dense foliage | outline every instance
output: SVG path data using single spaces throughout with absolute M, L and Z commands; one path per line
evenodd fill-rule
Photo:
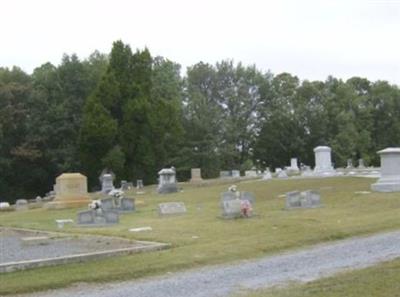
M 178 64 L 161 57 L 152 57 L 148 49 L 132 51 L 129 45 L 116 41 L 109 56 L 96 52 L 82 62 L 76 55 L 65 55 L 59 67 L 48 63 L 36 68 L 30 76 L 17 67 L 0 69 L 0 200 L 12 201 L 18 198 L 32 198 L 51 190 L 56 176 L 63 172 L 82 172 L 88 176 L 91 188 L 98 186 L 98 176 L 104 168 L 116 173 L 118 180 L 144 179 L 145 183 L 155 182 L 158 170 L 165 166 L 175 166 L 181 179 L 187 178 L 191 167 L 200 167 L 204 177 L 216 177 L 220 170 L 275 167 L 288 165 L 291 157 L 298 157 L 303 164 L 314 165 L 313 148 L 319 145 L 330 145 L 333 150 L 333 159 L 336 166 L 345 166 L 347 159 L 363 158 L 368 165 L 379 165 L 379 160 L 376 151 L 389 146 L 400 146 L 400 88 L 383 81 L 371 82 L 364 78 L 354 77 L 346 81 L 330 77 L 323 81 L 302 81 L 289 73 L 275 74 L 260 71 L 254 66 L 245 66 L 228 60 L 212 65 L 201 62 L 188 68 L 183 78 Z

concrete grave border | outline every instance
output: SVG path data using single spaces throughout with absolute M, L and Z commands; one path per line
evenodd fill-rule
M 48 266 L 52 266 L 73 263 L 78 263 L 100 259 L 107 257 L 123 255 L 128 255 L 138 253 L 154 251 L 158 251 L 170 248 L 172 244 L 166 243 L 143 241 L 133 241 L 137 244 L 142 245 L 125 248 L 114 249 L 101 251 L 97 251 L 90 253 L 75 254 L 57 257 L 37 259 L 31 260 L 0 263 L 0 273 L 4 273 L 35 268 Z M 2 229 L 19 231 L 38 232 L 45 233 L 49 235 L 64 236 L 71 236 L 100 238 L 114 238 L 111 236 L 93 235 L 55 232 L 39 230 L 7 227 L 0 227 Z M 125 238 L 117 238 L 121 240 Z

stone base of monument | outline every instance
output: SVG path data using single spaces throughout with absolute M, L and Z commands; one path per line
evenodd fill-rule
M 377 192 L 400 192 L 400 179 L 392 180 L 380 179 L 375 183 L 371 185 L 371 190 Z
M 44 204 L 43 207 L 47 209 L 57 209 L 74 208 L 78 207 L 87 206 L 92 200 L 88 197 L 83 197 L 79 199 L 68 200 L 58 199 L 57 198 L 50 202 Z
M 176 183 L 173 183 L 169 184 L 164 184 L 160 186 L 159 186 L 157 190 L 159 194 L 165 194 L 178 192 L 178 188 Z

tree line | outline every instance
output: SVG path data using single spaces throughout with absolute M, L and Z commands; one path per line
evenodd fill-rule
M 288 73 L 275 74 L 228 60 L 221 61 L 213 65 L 201 62 L 187 68 L 186 75 L 181 75 L 181 65 L 162 57 L 153 57 L 148 49 L 132 51 L 131 46 L 116 40 L 109 55 L 97 51 L 82 61 L 75 55 L 64 55 L 59 67 L 47 62 L 28 74 L 17 67 L 0 69 L 0 200 L 11 201 L 20 198 L 32 198 L 51 190 L 56 176 L 64 172 L 81 172 L 88 176 L 90 189 L 94 189 L 99 185 L 98 177 L 103 169 L 113 170 L 119 180 L 143 179 L 146 184 L 155 183 L 158 170 L 166 166 L 175 166 L 180 180 L 189 178 L 190 168 L 200 167 L 204 178 L 218 177 L 220 170 L 277 167 L 288 165 L 291 157 L 297 157 L 303 164 L 314 165 L 313 148 L 319 145 L 331 146 L 336 167 L 345 166 L 348 159 L 356 160 L 362 157 L 367 165 L 380 165 L 376 150 L 391 146 L 400 146 L 400 88 L 385 81 L 372 82 L 364 78 L 354 77 L 345 81 L 330 76 L 324 81 L 302 81 L 297 77 Z

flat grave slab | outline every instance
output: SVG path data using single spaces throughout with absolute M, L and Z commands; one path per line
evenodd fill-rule
M 37 267 L 58 265 L 62 264 L 94 260 L 112 256 L 167 249 L 171 245 L 164 243 L 130 240 L 121 238 L 113 237 L 89 235 L 81 235 L 20 229 L 8 228 L 0 228 L 0 236 L 1 240 L 0 251 L 0 273 L 10 272 L 18 270 L 23 270 Z

